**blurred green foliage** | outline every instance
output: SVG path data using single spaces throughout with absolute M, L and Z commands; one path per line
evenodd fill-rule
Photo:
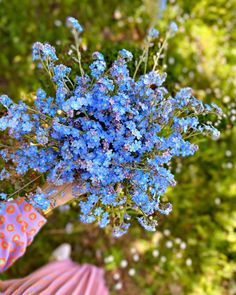
M 184 86 L 191 86 L 198 97 L 221 105 L 225 113 L 225 117 L 222 122 L 216 122 L 222 133 L 221 139 L 217 141 L 199 139 L 200 148 L 197 156 L 172 163 L 178 183 L 165 197 L 173 202 L 174 212 L 168 217 L 160 217 L 159 231 L 153 235 L 145 232 L 135 223 L 127 236 L 117 240 L 110 237 L 110 233 L 106 233 L 93 226 L 80 224 L 77 220 L 77 207 L 72 205 L 71 211 L 59 211 L 55 213 L 24 256 L 8 271 L 2 275 L 3 279 L 24 276 L 47 262 L 52 250 L 62 242 L 70 242 L 73 247 L 73 258 L 80 263 L 89 262 L 105 267 L 107 271 L 107 281 L 112 293 L 119 294 L 176 295 L 180 294 L 201 295 L 232 295 L 236 293 L 236 169 L 235 161 L 236 131 L 236 88 L 235 71 L 236 51 L 235 47 L 236 37 L 235 24 L 236 4 L 234 0 L 170 1 L 161 18 L 158 1 L 150 0 L 119 1 L 87 0 L 11 1 L 1 0 L 0 8 L 0 92 L 7 93 L 17 100 L 21 97 L 30 97 L 40 84 L 48 84 L 45 80 L 40 78 L 31 61 L 31 46 L 34 41 L 47 41 L 64 53 L 69 50 L 70 34 L 63 25 L 66 17 L 70 15 L 77 17 L 85 27 L 86 32 L 83 37 L 84 61 L 88 61 L 91 52 L 96 49 L 101 49 L 110 61 L 121 47 L 132 49 L 138 56 L 139 48 L 148 26 L 152 23 L 164 34 L 169 21 L 176 20 L 180 29 L 176 36 L 170 41 L 165 57 L 162 61 L 162 67 L 167 67 L 168 77 L 167 83 L 174 89 Z M 123 282 L 121 290 L 119 290 L 119 282 Z M 124 260 L 129 263 L 125 268 Z

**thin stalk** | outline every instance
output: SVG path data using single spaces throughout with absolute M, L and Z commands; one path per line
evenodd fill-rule
M 75 44 L 77 55 L 78 62 L 80 71 L 82 78 L 84 75 L 84 71 L 81 64 L 81 53 L 79 49 L 80 41 L 78 35 L 78 34 L 74 29 L 73 32 L 72 31 L 75 40 Z
M 149 47 L 148 45 L 145 57 L 145 61 L 144 70 L 144 74 L 146 74 L 147 70 L 148 57 L 149 53 Z
M 171 34 L 167 33 L 166 37 L 163 42 L 159 50 L 154 57 L 154 62 L 153 69 L 151 70 L 155 71 L 157 66 L 158 66 L 158 62 L 161 54 L 165 47 L 170 36 L 170 35 Z
M 147 67 L 148 53 L 150 44 L 149 40 L 146 40 L 143 53 L 142 54 L 139 59 L 139 61 L 136 67 L 133 77 L 134 80 L 140 67 L 143 61 L 144 63 L 145 61 L 145 74 L 146 72 Z
M 34 182 L 42 176 L 40 174 L 39 176 L 32 180 L 22 187 L 13 193 L 8 196 L 9 197 L 11 197 L 19 192 Z

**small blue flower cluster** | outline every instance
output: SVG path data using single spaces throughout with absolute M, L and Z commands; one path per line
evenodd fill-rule
M 72 17 L 68 17 L 67 20 L 67 26 L 73 29 L 79 33 L 79 34 L 83 32 L 83 28 L 78 21 L 78 20 Z
M 33 61 L 41 60 L 45 61 L 49 60 L 51 61 L 55 61 L 59 59 L 57 58 L 55 48 L 51 46 L 51 45 L 47 43 L 43 44 L 40 42 L 35 42 L 32 49 L 32 57 Z
M 178 31 L 178 27 L 176 23 L 172 21 L 173 22 L 171 22 L 169 27 L 172 32 L 175 33 Z
M 159 31 L 154 28 L 151 28 L 150 30 L 149 28 L 148 35 L 151 39 L 154 39 L 158 37 L 159 35 Z
M 7 179 L 10 177 L 10 173 L 4 168 L 0 171 L 0 181 Z
M 166 74 L 159 71 L 151 71 L 134 79 L 130 74 L 128 64 L 133 58 L 132 53 L 124 49 L 120 51 L 117 58 L 108 69 L 103 55 L 99 52 L 93 53 L 93 61 L 89 67 L 90 72 L 76 77 L 73 82 L 69 76 L 71 69 L 64 65 L 56 63 L 58 59 L 54 47 L 37 42 L 33 47 L 33 60 L 39 61 L 49 72 L 56 89 L 54 97 L 49 96 L 42 88 L 37 91 L 33 108 L 22 102 L 14 103 L 7 95 L 0 96 L 0 102 L 6 109 L 5 115 L 0 118 L 0 131 L 9 131 L 9 136 L 15 138 L 19 143 L 15 151 L 2 150 L 1 155 L 6 159 L 14 163 L 17 174 L 23 175 L 30 169 L 47 175 L 47 182 L 58 186 L 72 183 L 75 196 L 84 193 L 79 203 L 81 211 L 80 220 L 85 223 L 97 222 L 102 229 L 110 224 L 113 228 L 113 234 L 118 237 L 127 232 L 130 225 L 131 213 L 136 216 L 140 224 L 147 230 L 152 231 L 156 229 L 158 212 L 162 214 L 170 214 L 172 207 L 170 203 L 161 203 L 161 197 L 169 186 L 175 186 L 174 176 L 171 172 L 169 164 L 173 157 L 184 157 L 192 155 L 197 151 L 197 146 L 186 139 L 198 133 L 210 133 L 216 138 L 220 134 L 212 125 L 203 123 L 203 115 L 213 113 L 221 115 L 221 110 L 215 105 L 205 104 L 194 97 L 190 88 L 183 88 L 173 97 L 164 86 Z M 49 206 L 48 193 L 38 189 L 31 197 L 33 204 L 43 210 Z M 77 20 L 69 18 L 67 23 L 80 33 L 82 29 Z M 149 30 L 150 38 L 158 37 L 158 30 Z M 2 177 L 9 174 L 4 170 L 0 173 Z M 177 29 L 173 24 L 173 30 Z

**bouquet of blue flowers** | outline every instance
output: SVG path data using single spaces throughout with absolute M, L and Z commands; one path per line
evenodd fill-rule
M 93 60 L 89 67 L 89 72 L 85 72 L 82 65 L 80 47 L 82 27 L 76 19 L 69 17 L 67 21 L 75 40 L 73 61 L 78 64 L 80 72 L 73 80 L 71 76 L 71 68 L 59 63 L 55 49 L 51 45 L 38 42 L 33 45 L 33 60 L 48 73 L 55 89 L 55 96 L 50 96 L 42 89 L 37 90 L 33 107 L 22 102 L 15 103 L 6 95 L 0 96 L 0 102 L 4 108 L 4 114 L 0 119 L 0 130 L 8 133 L 17 143 L 10 148 L 0 147 L 0 156 L 11 165 L 11 172 L 4 168 L 0 173 L 0 181 L 8 177 L 12 173 L 23 175 L 32 170 L 45 175 L 47 183 L 53 185 L 54 189 L 38 188 L 27 197 L 36 208 L 45 209 L 50 205 L 49 194 L 55 194 L 55 187 L 72 185 L 75 198 L 79 193 L 78 203 L 80 207 L 80 220 L 85 223 L 98 222 L 100 227 L 112 226 L 114 236 L 120 236 L 128 231 L 133 216 L 147 230 L 152 231 L 156 230 L 158 214 L 169 214 L 172 209 L 171 203 L 162 203 L 161 198 L 169 186 L 175 186 L 174 176 L 171 172 L 170 165 L 172 158 L 194 155 L 198 147 L 189 141 L 190 138 L 199 134 L 210 134 L 216 139 L 220 134 L 209 122 L 205 123 L 204 116 L 211 113 L 221 116 L 221 109 L 214 104 L 205 104 L 193 96 L 190 88 L 180 89 L 174 96 L 163 86 L 167 75 L 158 66 L 159 59 L 167 41 L 177 29 L 176 23 L 171 23 L 167 35 L 158 52 L 153 55 L 153 68 L 148 72 L 149 51 L 160 33 L 155 29 L 150 29 L 145 41 L 143 53 L 135 64 L 135 72 L 131 75 L 129 65 L 133 58 L 132 53 L 124 49 L 120 50 L 117 58 L 109 67 L 104 57 L 100 52 L 93 52 Z M 5 201 L 11 197 L 2 192 L 0 196 Z M 64 194 L 60 189 L 57 194 Z

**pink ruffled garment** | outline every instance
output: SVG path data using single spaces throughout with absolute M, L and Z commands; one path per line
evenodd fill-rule
M 104 275 L 103 270 L 94 266 L 85 264 L 81 266 L 68 259 L 67 260 L 59 261 L 50 263 L 26 277 L 21 279 L 11 280 L 0 283 L 0 290 L 2 290 L 4 295 L 68 295 L 108 295 L 109 293 L 105 285 L 103 275 Z
M 9 295 L 55 295 L 108 295 L 109 293 L 105 285 L 103 270 L 91 265 L 79 265 L 68 259 L 50 263 L 24 278 L 5 281 L 0 281 L 0 294 Z M 20 257 L 24 254 L 28 245 L 30 245 L 34 237 L 46 222 L 46 219 L 39 214 L 31 205 L 27 203 L 21 198 L 14 202 L 9 202 L 3 215 L 0 215 L 0 272 L 4 271 L 9 267 Z

